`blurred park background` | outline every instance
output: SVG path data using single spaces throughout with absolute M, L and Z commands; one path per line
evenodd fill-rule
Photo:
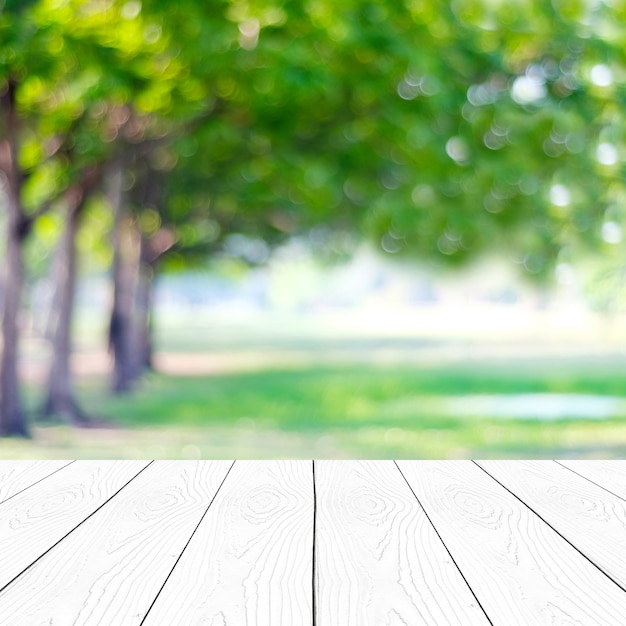
M 616 458 L 626 455 L 626 251 L 623 239 L 626 222 L 626 2 L 622 0 L 349 0 L 338 6 L 329 0 L 0 0 L 0 231 L 2 330 L 0 372 L 0 458 L 138 458 L 422 458 L 553 457 Z

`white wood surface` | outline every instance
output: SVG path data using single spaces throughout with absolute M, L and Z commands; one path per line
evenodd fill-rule
M 558 463 L 563 466 L 593 482 L 605 489 L 610 491 L 621 498 L 626 500 L 626 461 L 618 460 L 610 461 L 559 460 Z
M 625 626 L 626 593 L 615 581 L 624 573 L 626 524 L 626 462 L 480 462 L 486 471 L 471 461 L 398 462 L 374 461 L 355 462 L 323 461 L 315 463 L 315 487 L 312 461 L 241 461 L 232 465 L 226 461 L 76 461 L 68 465 L 0 463 L 0 491 L 9 497 L 0 506 L 0 626 L 131 625 L 204 626 L 436 626 L 462 625 L 525 626 Z
M 308 461 L 281 461 L 255 462 L 237 461 L 229 474 L 215 500 L 148 615 L 145 625 L 161 624 L 165 626 L 205 624 L 213 626 L 312 626 L 312 579 L 313 501 L 312 463 Z
M 43 479 L 72 462 L 68 460 L 41 460 L 39 461 L 0 461 L 0 503 L 1 503 Z
M 232 463 L 225 461 L 156 461 L 129 483 L 120 493 L 21 576 L 0 595 L 0 612 L 3 622 L 19 626 L 54 623 L 78 625 L 103 624 L 139 624 L 208 507 Z
M 626 502 L 552 461 L 478 461 L 479 465 L 529 506 L 578 549 L 619 584 L 626 589 Z
M 445 462 L 401 461 L 399 465 L 494 625 L 511 626 L 566 624 L 623 626 L 626 613 L 626 594 L 512 495 L 470 461 Z
M 45 552 L 94 512 L 148 464 L 148 461 L 76 461 L 0 505 L 0 590 Z
M 393 461 L 316 461 L 317 522 L 316 526 L 317 566 L 317 626 L 348 626 L 411 625 L 456 624 L 460 626 L 489 623 L 471 592 Z

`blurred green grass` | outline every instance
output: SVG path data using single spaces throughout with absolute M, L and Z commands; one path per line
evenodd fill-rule
M 34 441 L 0 440 L 0 457 L 131 458 L 618 458 L 626 457 L 626 414 L 606 419 L 517 419 L 480 415 L 463 417 L 429 411 L 433 398 L 481 394 L 562 393 L 626 396 L 624 359 L 586 359 L 497 360 L 434 365 L 403 364 L 390 366 L 352 363 L 302 366 L 295 369 L 264 368 L 253 371 L 191 376 L 148 375 L 133 395 L 112 398 L 105 392 L 103 380 L 89 378 L 81 380 L 80 395 L 84 407 L 111 423 L 108 428 L 74 429 L 60 425 L 34 425 Z M 31 393 L 28 404 L 35 407 L 36 397 Z
M 250 419 L 294 430 L 310 430 L 365 426 L 454 428 L 466 420 L 434 418 L 410 413 L 403 406 L 402 399 L 418 399 L 423 396 L 459 396 L 473 394 L 569 393 L 626 396 L 625 375 L 612 369 L 585 371 L 573 367 L 569 370 L 536 364 L 523 368 L 511 364 L 420 367 L 406 365 L 391 367 L 347 364 L 330 367 L 318 366 L 287 370 L 277 369 L 194 377 L 171 377 L 152 375 L 143 383 L 135 397 L 109 398 L 104 396 L 99 399 L 104 415 L 128 426 L 175 424 L 193 426 L 212 424 L 228 425 L 239 419 Z

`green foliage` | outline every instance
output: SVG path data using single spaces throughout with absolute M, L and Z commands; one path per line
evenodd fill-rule
M 626 71 L 625 3 L 467 0 L 436 2 L 353 0 L 338 7 L 327 0 L 280 3 L 269 0 L 151 1 L 41 0 L 23 3 L 5 0 L 0 18 L 0 83 L 16 82 L 18 111 L 22 119 L 19 161 L 28 178 L 24 201 L 32 211 L 75 178 L 85 165 L 124 154 L 138 181 L 150 170 L 162 181 L 160 201 L 133 200 L 140 224 L 155 224 L 139 214 L 157 212 L 160 226 L 174 235 L 177 258 L 198 258 L 221 249 L 231 233 L 262 239 L 270 245 L 317 228 L 317 248 L 330 250 L 333 231 L 364 234 L 389 254 L 427 257 L 454 264 L 473 257 L 486 248 L 499 247 L 529 275 L 542 276 L 558 261 L 579 255 L 581 249 L 597 249 L 624 227 L 624 78 Z

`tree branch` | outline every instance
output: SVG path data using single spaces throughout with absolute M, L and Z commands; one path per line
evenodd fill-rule
M 49 212 L 57 202 L 64 198 L 68 199 L 73 204 L 79 206 L 83 196 L 90 194 L 100 182 L 104 169 L 104 163 L 100 163 L 83 168 L 77 182 L 69 185 L 58 191 L 53 197 L 49 199 L 34 212 L 24 216 L 27 223 L 26 226 L 29 231 L 37 219 Z
M 203 112 L 197 116 L 177 126 L 172 130 L 165 133 L 161 136 L 144 139 L 138 142 L 130 143 L 126 146 L 134 152 L 136 156 L 147 157 L 155 150 L 160 147 L 170 144 L 177 139 L 188 135 L 196 131 L 201 128 L 203 124 L 226 109 L 221 99 L 217 99 L 215 105 L 209 110 Z
M 17 145 L 18 120 L 16 110 L 16 93 L 17 83 L 11 78 L 9 78 L 0 94 L 0 105 L 4 119 L 4 138 L 1 143 L 2 147 L 0 151 L 0 167 L 5 175 L 9 186 L 10 192 L 15 198 L 19 198 L 23 181 L 23 175 L 19 168 L 17 157 L 18 150 Z M 16 203 L 9 203 L 16 209 L 21 211 L 21 207 Z

